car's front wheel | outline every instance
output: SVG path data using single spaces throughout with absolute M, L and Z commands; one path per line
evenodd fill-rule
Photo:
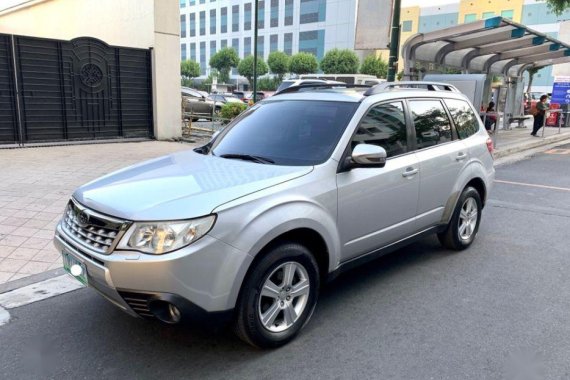
M 481 218 L 482 204 L 481 198 L 478 191 L 472 187 L 467 187 L 460 196 L 450 222 L 445 231 L 437 235 L 443 247 L 455 250 L 463 250 L 470 246 L 474 240 L 478 231 Z
M 237 307 L 237 314 L 234 329 L 239 337 L 246 342 L 261 348 L 274 348 L 286 344 L 295 337 L 311 317 L 317 302 L 319 286 L 319 269 L 314 257 L 306 247 L 295 243 L 285 243 L 274 248 L 259 261 L 252 269 L 242 288 Z

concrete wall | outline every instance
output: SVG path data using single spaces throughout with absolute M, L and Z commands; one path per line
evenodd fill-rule
M 42 0 L 28 3 L 24 6 L 0 12 L 0 33 L 32 36 L 68 40 L 79 37 L 95 37 L 111 45 L 148 49 L 153 48 L 153 107 L 155 135 L 158 139 L 166 139 L 181 136 L 180 107 L 180 79 L 179 70 L 180 54 L 179 33 L 180 29 L 179 14 L 179 2 L 175 0 Z

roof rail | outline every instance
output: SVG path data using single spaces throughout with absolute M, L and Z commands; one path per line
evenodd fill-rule
M 273 96 L 289 93 L 297 92 L 308 91 L 316 89 L 341 88 L 361 88 L 372 89 L 370 85 L 345 84 L 341 83 L 321 83 L 317 84 L 304 84 L 291 86 L 280 91 L 275 93 Z
M 429 91 L 439 91 L 460 92 L 456 87 L 450 84 L 438 82 L 418 81 L 401 81 L 399 82 L 387 82 L 379 84 L 371 88 L 363 94 L 364 96 L 368 96 L 384 92 L 393 89 L 421 89 Z

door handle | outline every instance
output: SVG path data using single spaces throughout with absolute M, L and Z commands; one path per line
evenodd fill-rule
M 409 177 L 414 175 L 418 173 L 420 171 L 416 168 L 415 168 L 409 167 L 411 168 L 408 168 L 402 173 L 403 177 Z
M 463 152 L 461 152 L 457 154 L 456 159 L 458 161 L 459 161 L 463 160 L 467 158 L 467 154 Z

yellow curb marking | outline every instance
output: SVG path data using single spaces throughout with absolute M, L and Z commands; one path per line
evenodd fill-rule
M 507 184 L 522 186 L 532 187 L 548 189 L 564 191 L 570 192 L 570 188 L 560 187 L 551 186 L 535 184 L 524 183 L 508 181 L 499 180 L 495 180 L 496 183 L 500 183 Z

